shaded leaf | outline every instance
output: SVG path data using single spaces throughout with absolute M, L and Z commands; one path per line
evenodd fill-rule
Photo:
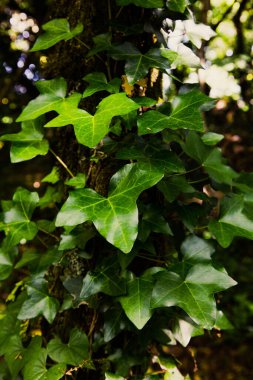
M 126 165 L 111 178 L 110 185 L 109 194 L 106 199 L 91 189 L 82 189 L 73 191 L 57 216 L 56 226 L 68 226 L 80 224 L 88 220 L 92 220 L 95 226 L 102 236 L 103 236 L 111 243 L 125 252 L 130 252 L 137 235 L 138 217 L 138 211 L 136 205 L 136 201 L 140 193 L 146 189 L 156 184 L 163 176 L 159 173 L 140 169 L 138 165 L 134 164 Z
M 102 91 L 106 91 L 110 93 L 118 93 L 120 88 L 121 82 L 120 78 L 115 78 L 108 83 L 105 74 L 101 72 L 92 72 L 84 77 L 83 79 L 90 84 L 88 86 L 85 90 L 83 94 L 83 98 L 84 98 L 88 97 L 97 92 Z
M 114 257 L 113 259 L 109 259 L 104 262 L 102 266 L 97 266 L 96 270 L 87 273 L 83 280 L 83 284 L 80 295 L 80 299 L 85 299 L 96 293 L 101 292 L 113 296 L 124 294 L 126 290 L 125 280 L 119 276 L 118 271 L 119 273 L 119 266 Z
M 48 354 L 52 360 L 56 361 L 55 362 L 68 364 L 76 366 L 80 365 L 84 360 L 89 359 L 89 344 L 88 339 L 85 333 L 76 328 L 71 330 L 69 340 L 67 344 L 63 343 L 59 337 L 54 338 L 48 343 L 47 350 Z
M 129 84 L 134 84 L 140 79 L 146 76 L 150 68 L 159 68 L 164 70 L 168 69 L 168 60 L 161 56 L 159 49 L 150 49 L 147 53 L 143 54 L 133 45 L 129 42 L 125 42 L 124 44 L 118 46 L 114 46 L 109 52 L 113 59 L 120 60 L 126 60 L 125 70 L 128 80 Z
M 58 182 L 60 179 L 59 168 L 55 166 L 54 166 L 49 174 L 44 177 L 41 182 L 45 182 L 54 184 Z
M 223 157 L 219 148 L 215 148 L 207 146 L 203 143 L 201 139 L 196 133 L 190 132 L 186 138 L 186 142 L 183 146 L 184 151 L 191 157 L 201 164 L 205 171 L 209 174 L 211 178 L 220 183 L 226 183 L 231 185 L 233 180 L 238 177 L 238 174 L 231 168 L 224 163 L 225 161 Z
M 47 370 L 46 364 L 47 354 L 47 350 L 43 348 L 42 348 L 36 357 L 32 360 L 28 362 L 24 369 L 24 380 L 58 380 L 62 379 L 66 369 L 66 365 L 64 364 L 58 364 L 54 365 L 48 369 Z
M 41 26 L 44 31 L 44 33 L 38 37 L 35 43 L 30 51 L 35 51 L 44 50 L 54 45 L 60 41 L 64 40 L 66 41 L 74 37 L 79 34 L 83 31 L 83 26 L 79 22 L 75 28 L 71 29 L 68 21 L 64 18 L 57 18 L 59 19 L 54 19 Z
M 48 284 L 46 280 L 40 275 L 32 279 L 27 285 L 27 289 L 28 299 L 24 302 L 18 315 L 18 319 L 22 320 L 34 318 L 39 315 L 43 315 L 49 323 L 52 323 L 59 308 L 59 301 L 53 297 L 48 294 Z
M 225 248 L 229 246 L 233 240 L 234 237 L 238 236 L 247 238 L 253 240 L 253 220 L 248 217 L 246 213 L 244 202 L 244 197 L 239 195 L 233 195 L 229 198 L 222 200 L 221 217 L 219 220 L 213 220 L 210 222 L 208 227 L 211 232 L 216 238 L 221 246 Z
M 164 3 L 164 1 L 162 0 L 117 0 L 117 4 L 121 6 L 125 6 L 131 4 L 145 8 L 154 8 L 163 7 Z

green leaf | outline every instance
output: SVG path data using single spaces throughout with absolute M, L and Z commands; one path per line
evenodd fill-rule
M 134 84 L 140 79 L 146 76 L 150 68 L 159 68 L 164 70 L 168 69 L 168 63 L 167 59 L 161 56 L 159 49 L 150 49 L 147 53 L 143 54 L 133 45 L 126 41 L 123 45 L 115 46 L 109 51 L 110 56 L 117 60 L 126 60 L 125 70 L 128 80 L 129 84 Z
M 131 4 L 145 8 L 159 8 L 163 7 L 164 3 L 164 1 L 162 0 L 116 0 L 118 5 L 123 6 L 125 6 Z
M 5 141 L 12 141 L 11 147 L 10 154 L 12 164 L 13 163 L 29 160 L 33 158 L 38 155 L 43 155 L 47 154 L 49 146 L 47 141 L 43 139 L 42 127 L 43 119 L 35 119 L 37 120 L 23 122 L 21 127 L 22 129 L 19 133 L 11 134 L 7 134 L 0 137 L 0 140 Z
M 225 273 L 217 270 L 211 264 L 204 264 L 200 263 L 192 266 L 186 275 L 168 271 L 159 272 L 155 275 L 157 281 L 154 287 L 152 298 L 152 308 L 177 306 L 183 309 L 192 319 L 195 322 L 204 328 L 211 329 L 214 325 L 216 318 L 216 306 L 213 294 L 219 291 L 224 290 L 236 284 L 236 282 Z
M 56 183 L 60 180 L 59 169 L 58 167 L 53 167 L 50 173 L 43 178 L 41 182 L 51 183 L 54 184 Z
M 66 103 L 64 108 L 58 111 L 60 115 L 45 125 L 45 127 L 61 127 L 69 124 L 73 124 L 77 140 L 80 143 L 91 148 L 98 144 L 108 132 L 111 119 L 115 116 L 124 115 L 140 107 L 125 95 L 125 92 L 108 96 L 101 101 L 98 106 L 95 115 L 93 116 L 84 110 L 75 108 L 70 104 Z
M 199 328 L 189 319 L 190 320 L 181 319 L 177 319 L 173 325 L 172 331 L 173 335 L 173 336 L 183 347 L 187 347 L 192 337 L 205 334 L 204 333 L 204 329 Z
M 126 165 L 111 178 L 110 185 L 109 194 L 106 199 L 91 189 L 82 189 L 73 191 L 57 216 L 56 223 L 57 226 L 68 226 L 80 224 L 88 220 L 93 221 L 95 226 L 102 236 L 103 236 L 111 243 L 126 253 L 130 251 L 137 236 L 138 216 L 138 211 L 136 205 L 136 201 L 140 193 L 146 189 L 154 185 L 162 178 L 162 174 L 150 170 L 148 171 L 140 169 L 138 165 L 134 164 Z
M 153 282 L 152 277 L 144 274 L 144 275 L 138 278 L 134 278 L 130 280 L 127 284 L 127 295 L 119 298 L 119 300 L 127 316 L 131 321 L 138 329 L 142 329 L 151 317 L 152 316 L 151 309 L 151 299 L 153 288 Z
M 125 280 L 121 278 L 118 273 L 119 271 L 119 266 L 117 260 L 116 262 L 114 257 L 111 259 L 105 260 L 103 264 L 96 267 L 96 270 L 87 273 L 83 280 L 83 284 L 80 295 L 80 299 L 85 299 L 96 293 L 101 292 L 113 296 L 124 294 L 126 290 Z
M 59 246 L 59 250 L 67 250 L 72 249 L 77 247 L 81 249 L 84 249 L 86 244 L 89 240 L 95 236 L 95 231 L 93 227 L 85 226 L 85 228 L 84 229 L 81 225 L 70 232 L 65 231 L 65 233 L 61 235 L 61 241 Z
M 105 380 L 126 380 L 121 376 L 117 375 L 107 372 L 105 374 Z
M 203 131 L 203 119 L 200 111 L 200 107 L 211 99 L 205 95 L 201 92 L 194 90 L 193 91 L 177 96 L 173 104 L 173 108 L 171 114 L 168 116 L 161 113 L 157 111 L 149 111 L 143 114 L 138 120 L 138 127 L 139 135 L 141 135 L 157 133 L 167 128 L 174 129 L 185 129 L 199 131 Z
M 85 360 L 89 359 L 89 344 L 88 339 L 85 333 L 76 328 L 71 330 L 70 336 L 67 344 L 63 343 L 59 337 L 52 339 L 48 344 L 47 348 L 48 354 L 52 360 L 56 361 L 54 362 L 69 364 L 74 366 L 78 366 Z
M 234 194 L 230 197 L 223 200 L 221 206 L 221 217 L 218 221 L 214 220 L 211 221 L 208 226 L 210 231 L 216 238 L 221 246 L 225 248 L 230 245 L 234 237 L 238 236 L 253 240 L 253 220 L 248 217 L 245 208 L 244 197 L 239 195 Z
M 220 142 L 220 141 L 224 139 L 224 136 L 221 134 L 216 133 L 212 132 L 207 132 L 209 133 L 205 133 L 202 137 L 201 135 L 201 140 L 207 145 L 215 145 Z
M 18 319 L 22 320 L 34 318 L 39 315 L 43 315 L 49 323 L 52 323 L 59 308 L 59 301 L 53 297 L 48 294 L 48 284 L 46 280 L 40 275 L 35 276 L 27 285 L 27 289 L 28 299 L 24 302 L 18 315 Z
M 66 18 L 57 18 L 59 19 L 54 19 L 41 26 L 44 31 L 44 33 L 38 37 L 35 43 L 30 51 L 34 52 L 35 51 L 44 50 L 54 45 L 60 41 L 64 40 L 66 41 L 74 37 L 79 34 L 83 31 L 83 25 L 79 22 L 76 27 L 71 30 L 69 23 Z
M 151 232 L 160 233 L 166 235 L 173 235 L 169 225 L 165 219 L 162 214 L 162 210 L 155 206 L 151 204 L 149 204 L 143 211 L 142 219 L 140 224 L 139 229 L 138 239 L 144 242 L 146 241 Z
M 184 166 L 182 162 L 175 153 L 168 150 L 162 149 L 159 151 L 152 150 L 150 151 L 143 146 L 138 147 L 134 146 L 130 146 L 127 148 L 123 148 L 117 153 L 116 158 L 120 159 L 131 160 L 137 160 L 140 165 L 140 167 L 144 169 L 149 170 L 148 168 L 155 172 L 156 171 L 162 173 L 183 173 L 185 170 Z
M 30 192 L 27 190 L 22 188 L 18 188 L 15 193 L 13 197 L 13 201 L 9 205 L 8 209 L 3 213 L 3 223 L 0 222 L 0 230 L 4 230 L 6 234 L 6 246 L 13 246 L 19 243 L 23 239 L 29 240 L 33 239 L 36 234 L 38 230 L 36 224 L 30 221 L 30 219 L 37 204 L 39 200 L 37 192 Z
M 61 380 L 64 375 L 66 369 L 66 365 L 64 364 L 58 364 L 54 365 L 48 369 L 46 368 L 47 350 L 43 348 L 42 348 L 38 354 L 25 366 L 23 376 L 24 374 L 24 380 Z
M 194 193 L 195 189 L 189 184 L 184 176 L 171 176 L 173 177 L 163 179 L 158 185 L 159 190 L 162 192 L 165 198 L 168 202 L 171 202 L 175 200 L 180 194 L 187 193 Z
M 106 91 L 110 93 L 118 93 L 120 88 L 121 82 L 120 78 L 115 78 L 108 83 L 105 74 L 101 72 L 94 72 L 87 75 L 83 78 L 85 81 L 89 83 L 89 85 L 85 90 L 83 94 L 83 98 L 84 98 L 88 97 L 97 92 L 102 91 Z
M 111 33 L 104 33 L 99 35 L 98 35 L 93 38 L 93 41 L 95 45 L 92 49 L 90 49 L 87 55 L 87 57 L 91 57 L 91 56 L 95 55 L 100 52 L 111 49 L 111 41 L 112 37 Z
M 103 328 L 104 336 L 104 340 L 106 343 L 110 341 L 120 333 L 125 327 L 124 318 L 122 309 L 117 308 L 110 308 L 104 315 L 104 324 Z
M 184 12 L 188 4 L 188 0 L 167 0 L 166 5 L 170 10 L 182 13 Z
M 224 159 L 219 148 L 215 148 L 207 146 L 203 143 L 201 139 L 196 133 L 190 132 L 186 138 L 186 142 L 183 146 L 184 151 L 191 157 L 201 164 L 205 171 L 209 174 L 211 178 L 220 183 L 225 183 L 231 185 L 233 180 L 239 176 L 233 169 L 228 166 L 224 164 Z
M 69 98 L 65 98 L 67 91 L 67 84 L 64 78 L 58 78 L 50 80 L 44 80 L 36 82 L 36 86 L 41 94 L 33 100 L 29 102 L 17 119 L 17 122 L 35 119 L 44 114 L 51 111 L 57 111 L 65 108 L 65 106 L 75 108 L 78 104 L 81 98 L 81 94 L 77 93 L 73 93 Z
M 78 173 L 75 177 L 70 179 L 66 181 L 65 182 L 66 185 L 72 186 L 78 189 L 78 188 L 82 188 L 85 187 L 86 183 L 86 175 L 82 173 Z
M 12 272 L 13 268 L 13 263 L 14 259 L 17 255 L 18 254 L 17 249 L 16 249 L 13 247 L 11 247 L 11 249 L 4 248 L 6 247 L 4 245 L 0 247 L 0 281 L 2 281 L 8 278 Z
M 181 246 L 181 250 L 183 257 L 185 263 L 190 263 L 191 265 L 201 263 L 206 263 L 211 261 L 211 256 L 214 252 L 214 248 L 213 247 L 209 242 L 198 237 L 194 235 L 191 235 L 185 239 Z

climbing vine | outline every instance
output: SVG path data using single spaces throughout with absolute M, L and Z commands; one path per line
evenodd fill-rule
M 61 44 L 63 50 L 72 40 L 86 48 L 85 62 L 93 62 L 100 70 L 91 71 L 70 86 L 66 77 L 44 78 L 35 83 L 39 94 L 27 104 L 17 119 L 21 130 L 17 133 L 2 134 L 0 140 L 10 142 L 10 159 L 13 164 L 49 154 L 54 162 L 51 172 L 41 180 L 42 190 L 32 191 L 21 187 L 17 188 L 11 200 L 2 200 L 0 226 L 2 237 L 0 249 L 0 280 L 9 290 L 5 308 L 1 311 L 0 330 L 0 352 L 4 359 L 0 364 L 0 372 L 3 379 L 45 380 L 72 379 L 140 380 L 163 379 L 190 379 L 192 375 L 181 372 L 177 361 L 170 352 L 170 346 L 178 342 L 186 347 L 193 336 L 204 334 L 204 330 L 223 329 L 229 322 L 216 303 L 216 294 L 237 284 L 219 263 L 217 247 L 227 248 L 237 236 L 253 239 L 251 176 L 235 172 L 226 162 L 217 144 L 223 139 L 223 135 L 206 131 L 203 114 L 215 106 L 216 101 L 201 91 L 198 85 L 184 85 L 182 74 L 187 69 L 205 65 L 197 55 L 203 40 L 209 41 L 215 34 L 209 26 L 197 22 L 194 18 L 193 5 L 188 0 L 116 0 L 109 8 L 108 32 L 94 36 L 88 47 L 84 39 L 86 27 L 79 22 L 72 26 L 66 18 L 51 19 L 44 25 L 30 52 L 38 54 Z M 132 25 L 127 24 L 124 12 L 135 12 L 141 10 L 140 24 Z M 75 146 L 76 156 L 66 158 L 61 145 Z

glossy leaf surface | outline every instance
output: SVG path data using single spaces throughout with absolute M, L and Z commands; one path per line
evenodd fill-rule
M 98 231 L 111 243 L 126 253 L 130 251 L 137 236 L 138 216 L 136 201 L 140 193 L 146 189 L 154 185 L 161 179 L 163 175 L 159 173 L 140 169 L 137 164 L 130 164 L 125 166 L 111 178 L 109 193 L 106 199 L 91 189 L 86 189 L 73 191 L 57 216 L 56 225 L 61 226 L 68 226 L 80 224 L 88 220 L 92 220 Z

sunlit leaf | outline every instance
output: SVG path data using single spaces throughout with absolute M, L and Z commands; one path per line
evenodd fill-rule
M 49 146 L 47 140 L 43 140 L 43 119 L 37 119 L 35 120 L 23 122 L 21 127 L 22 129 L 19 133 L 11 134 L 6 134 L 1 136 L 0 140 L 5 141 L 12 141 L 10 153 L 11 162 L 15 163 L 31 159 L 38 155 L 43 155 L 47 154 Z
M 211 99 L 199 91 L 194 91 L 178 96 L 175 100 L 173 104 L 173 108 L 171 114 L 168 116 L 161 113 L 157 111 L 149 111 L 145 113 L 139 118 L 138 123 L 138 130 L 140 135 L 150 134 L 159 132 L 167 128 L 174 129 L 187 129 L 199 131 L 203 131 L 203 119 L 200 111 L 200 107 Z
M 127 296 L 122 296 L 119 300 L 127 316 L 133 323 L 138 329 L 142 329 L 151 317 L 151 299 L 153 288 L 153 282 L 152 277 L 143 275 L 142 277 L 136 278 L 131 279 L 127 284 Z
M 36 234 L 38 230 L 36 224 L 30 220 L 34 210 L 39 201 L 38 194 L 35 192 L 30 192 L 27 190 L 22 188 L 18 188 L 15 193 L 13 197 L 13 201 L 9 203 L 7 208 L 3 211 L 3 223 L 0 219 L 0 230 L 4 230 L 6 234 L 6 246 L 13 246 L 19 243 L 23 239 L 29 240 L 33 239 Z
M 125 252 L 130 252 L 137 235 L 138 217 L 138 211 L 136 205 L 136 201 L 140 193 L 146 189 L 154 185 L 164 176 L 160 173 L 140 169 L 136 164 L 124 165 L 124 167 L 111 178 L 110 187 L 108 198 L 103 197 L 91 189 L 82 189 L 73 191 L 57 216 L 56 225 L 61 226 L 68 226 L 80 224 L 88 220 L 92 220 L 98 231 L 111 243 Z
M 65 107 L 58 111 L 61 114 L 45 125 L 45 127 L 61 127 L 73 123 L 76 136 L 78 142 L 91 148 L 97 145 L 100 141 L 108 132 L 111 119 L 115 116 L 124 115 L 140 107 L 125 95 L 125 92 L 108 96 L 101 101 L 98 106 L 95 115 L 93 116 L 84 110 L 72 107 L 74 106 L 66 102 Z
M 23 121 L 35 119 L 40 116 L 50 111 L 57 111 L 63 109 L 66 102 L 70 107 L 76 108 L 80 100 L 82 95 L 78 93 L 73 93 L 69 98 L 65 98 L 67 93 L 67 84 L 64 78 L 56 78 L 56 79 L 41 81 L 36 82 L 36 86 L 41 94 L 35 99 L 30 101 L 19 116 L 16 121 Z
M 30 51 L 34 51 L 43 50 L 47 49 L 60 41 L 64 40 L 66 41 L 74 37 L 79 34 L 83 31 L 83 25 L 79 22 L 75 28 L 71 29 L 68 21 L 64 18 L 57 18 L 59 19 L 54 19 L 41 26 L 44 31 L 44 33 L 38 37 L 35 43 Z
M 236 282 L 225 273 L 217 270 L 211 264 L 196 264 L 190 268 L 187 274 L 185 275 L 170 271 L 166 271 L 158 272 L 156 276 L 157 280 L 154 289 L 152 297 L 152 308 L 178 306 L 184 310 L 192 319 L 195 322 L 204 328 L 211 329 L 215 323 L 216 317 L 216 306 L 213 294 L 219 291 L 224 290 L 236 284 Z

